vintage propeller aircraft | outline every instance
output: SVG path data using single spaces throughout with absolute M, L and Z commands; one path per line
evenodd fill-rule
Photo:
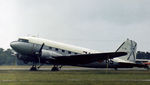
M 128 39 L 118 48 L 116 52 L 113 52 L 101 53 L 98 51 L 88 49 L 75 46 L 62 43 L 50 40 L 34 37 L 22 37 L 15 41 L 11 42 L 10 45 L 17 53 L 17 58 L 22 60 L 26 63 L 31 62 L 33 63 L 33 66 L 29 69 L 34 71 L 39 69 L 41 65 L 45 64 L 49 64 L 53 65 L 51 71 L 59 71 L 61 67 L 65 65 L 78 66 L 84 67 L 99 68 L 106 68 L 107 64 L 109 68 L 116 68 L 114 69 L 126 67 L 131 67 L 135 66 L 135 58 L 136 46 L 137 46 L 136 42 L 133 41 Z M 39 65 L 37 68 L 37 64 Z

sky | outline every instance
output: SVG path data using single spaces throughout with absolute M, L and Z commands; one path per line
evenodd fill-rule
M 26 36 L 36 36 L 56 41 L 70 44 L 96 50 L 102 51 L 114 51 L 128 38 L 137 42 L 138 46 L 138 50 L 143 51 L 150 51 L 150 38 L 149 40 L 150 32 L 150 0 L 0 0 L 0 42 L 0 48 L 6 49 L 11 47 L 8 45 L 19 37 Z

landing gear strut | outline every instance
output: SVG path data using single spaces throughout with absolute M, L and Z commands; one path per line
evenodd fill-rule
M 36 64 L 37 63 L 33 62 L 32 67 L 31 66 L 30 71 L 37 71 L 38 70 L 36 66 Z

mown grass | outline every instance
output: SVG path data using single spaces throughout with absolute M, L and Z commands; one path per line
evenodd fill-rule
M 8 69 L 13 68 L 26 68 L 30 69 L 31 67 L 31 65 L 27 65 L 29 66 L 25 65 L 26 66 L 23 65 L 18 66 L 14 65 L 10 65 L 6 66 L 8 65 L 4 65 L 2 66 L 1 64 L 0 69 L 2 68 L 2 69 L 6 68 L 4 69 L 10 68 Z M 45 65 L 40 68 L 52 68 L 54 66 L 50 65 Z M 71 66 L 65 66 L 65 68 L 81 68 L 83 67 Z
M 75 71 L 61 71 L 57 72 L 45 71 L 34 71 L 36 72 L 30 71 L 0 71 L 0 85 L 149 85 L 150 83 L 150 71 L 108 71 L 92 70 L 87 70 L 77 71 L 73 70 Z M 149 81 L 146 81 L 147 80 Z

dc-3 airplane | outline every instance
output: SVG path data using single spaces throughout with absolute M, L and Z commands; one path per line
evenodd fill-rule
M 58 71 L 62 68 L 60 67 L 67 65 L 84 67 L 99 68 L 106 68 L 106 67 L 118 69 L 116 68 L 130 68 L 136 66 L 140 66 L 135 63 L 136 46 L 137 46 L 136 42 L 133 41 L 128 39 L 116 50 L 116 52 L 101 53 L 98 51 L 88 49 L 75 46 L 62 43 L 44 39 L 35 37 L 22 37 L 17 40 L 19 41 L 14 41 L 10 43 L 10 45 L 17 53 L 17 58 L 23 60 L 25 63 L 32 62 L 33 64 L 30 70 L 35 71 L 39 69 L 41 65 L 45 64 L 49 64 L 53 65 L 51 71 Z M 39 65 L 37 68 L 37 64 Z

